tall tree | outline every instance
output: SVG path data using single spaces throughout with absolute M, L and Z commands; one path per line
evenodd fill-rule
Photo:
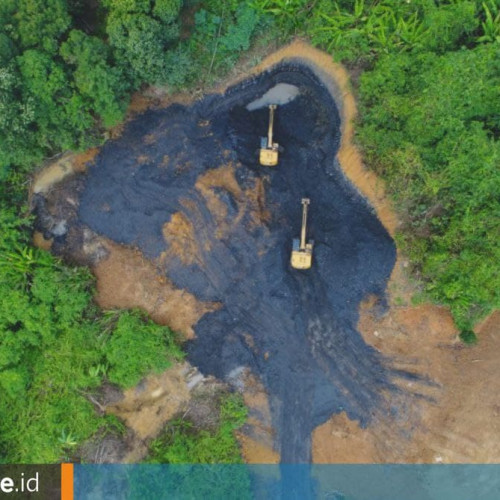
M 57 52 L 60 37 L 66 32 L 71 23 L 71 18 L 68 13 L 66 0 L 21 0 L 17 11 L 15 15 L 18 25 L 17 32 L 19 44 L 22 49 L 35 48 L 41 48 L 47 52 L 53 54 Z
M 134 80 L 136 84 L 143 82 L 155 83 L 165 80 L 168 69 L 166 62 L 166 51 L 173 46 L 179 36 L 178 18 L 181 5 L 179 0 L 159 0 L 152 2 L 148 0 L 107 0 L 106 5 L 109 10 L 106 30 L 108 34 L 110 43 L 116 51 L 118 59 L 124 61 L 129 69 L 129 74 Z
M 104 126 L 108 127 L 114 125 L 123 118 L 126 106 L 125 96 L 129 86 L 120 69 L 110 64 L 110 49 L 102 40 L 92 36 L 88 36 L 81 31 L 72 30 L 66 42 L 61 45 L 60 53 L 64 60 L 73 70 L 74 86 L 85 100 L 89 108 L 100 117 Z

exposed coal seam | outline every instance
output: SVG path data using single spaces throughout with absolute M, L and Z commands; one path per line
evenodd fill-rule
M 285 63 L 228 89 L 224 95 L 210 95 L 188 107 L 176 104 L 165 109 L 145 112 L 127 124 L 121 137 L 106 143 L 88 172 L 79 207 L 79 222 L 117 242 L 138 247 L 148 257 L 155 258 L 168 248 L 161 230 L 175 212 L 182 212 L 193 223 L 201 255 L 193 265 L 185 265 L 178 258 L 167 259 L 165 272 L 177 287 L 186 289 L 201 300 L 222 302 L 222 309 L 206 314 L 195 327 L 197 338 L 188 344 L 188 359 L 204 373 L 225 379 L 234 370 L 244 365 L 260 376 L 268 392 L 276 435 L 276 446 L 284 462 L 309 462 L 311 458 L 311 431 L 336 412 L 345 411 L 365 427 L 376 412 L 385 411 L 384 392 L 400 393 L 392 378 L 404 374 L 393 372 L 376 350 L 366 344 L 356 329 L 359 304 L 369 293 L 383 296 L 396 256 L 394 243 L 368 203 L 345 178 L 335 158 L 340 142 L 340 119 L 336 104 L 325 86 L 305 64 Z M 226 206 L 230 233 L 220 239 L 216 238 L 217 223 L 194 185 L 201 174 L 225 164 L 230 160 L 237 166 L 235 174 L 241 189 L 251 189 L 257 179 L 265 178 L 266 206 L 272 216 L 268 222 L 256 226 L 248 213 L 235 225 L 238 206 L 231 194 L 221 189 L 213 191 Z M 277 168 L 258 167 L 257 149 L 267 129 L 268 109 L 249 111 L 244 107 L 280 82 L 298 86 L 301 95 L 276 110 L 275 137 L 284 149 Z M 292 239 L 300 234 L 301 197 L 311 198 L 309 238 L 316 240 L 313 268 L 307 272 L 291 270 L 289 263 Z M 256 353 L 244 339 L 250 334 L 254 341 Z M 154 133 L 155 141 L 145 139 Z

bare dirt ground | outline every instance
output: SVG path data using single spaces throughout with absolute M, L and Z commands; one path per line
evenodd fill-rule
M 245 403 L 249 409 L 249 415 L 246 424 L 238 433 L 238 438 L 241 445 L 244 459 L 247 463 L 264 463 L 275 464 L 280 462 L 280 455 L 274 448 L 274 443 L 275 435 L 272 425 L 272 417 L 267 394 L 265 389 L 255 376 L 248 372 L 243 375 L 243 385 L 242 389 Z
M 101 260 L 93 266 L 93 271 L 97 279 L 97 293 L 95 298 L 98 304 L 105 310 L 123 308 L 139 308 L 147 312 L 155 322 L 168 326 L 188 339 L 194 337 L 193 327 L 205 313 L 218 309 L 219 305 L 213 302 L 201 302 L 188 292 L 177 288 L 163 275 L 159 273 L 154 264 L 139 252 L 131 248 L 119 245 L 107 240 L 105 244 L 109 252 L 109 256 L 105 260 Z
M 183 418 L 189 415 L 192 419 L 195 412 L 197 420 L 204 419 L 203 425 L 211 417 L 203 411 L 203 404 L 199 403 L 203 399 L 210 398 L 214 391 L 220 390 L 220 384 L 214 380 L 205 378 L 193 367 L 186 363 L 179 363 L 158 376 L 149 376 L 137 386 L 126 391 L 119 401 L 109 404 L 105 408 L 106 412 L 117 416 L 125 423 L 131 435 L 129 439 L 127 452 L 120 460 L 126 463 L 137 463 L 147 454 L 149 442 L 161 432 L 166 422 L 175 417 Z M 193 400 L 198 401 L 197 405 L 193 405 Z
M 312 461 L 320 463 L 367 462 L 500 462 L 498 360 L 500 356 L 499 314 L 494 315 L 477 328 L 480 344 L 472 348 L 464 347 L 458 340 L 453 322 L 447 310 L 430 305 L 410 306 L 414 286 L 408 280 L 404 258 L 399 255 L 388 285 L 388 308 L 376 297 L 370 297 L 361 304 L 357 328 L 366 343 L 374 347 L 389 370 L 406 375 L 395 379 L 396 392 L 380 385 L 380 404 L 364 422 L 364 428 L 341 411 L 315 430 L 312 437 Z M 164 273 L 175 260 L 191 265 L 202 262 L 200 256 L 211 251 L 193 232 L 192 220 L 184 215 L 193 212 L 188 200 L 181 201 L 180 207 L 163 226 L 162 237 L 168 248 L 155 259 L 147 259 L 139 251 L 97 236 L 87 227 L 79 227 L 81 243 L 94 258 L 92 265 L 97 278 L 97 300 L 103 308 L 139 307 L 149 312 L 155 321 L 168 325 L 192 339 L 199 319 L 220 308 L 219 301 L 196 298 L 196 294 L 174 284 Z M 361 156 L 352 142 L 356 105 L 349 88 L 348 73 L 328 56 L 299 41 L 275 53 L 252 70 L 246 68 L 236 76 L 239 81 L 258 74 L 288 58 L 302 58 L 321 78 L 335 98 L 342 118 L 341 141 L 337 156 L 344 175 L 369 201 L 388 233 L 394 236 L 398 221 L 386 197 L 383 183 L 364 167 Z M 265 187 L 269 181 L 261 177 L 253 179 L 254 183 L 242 189 L 234 175 L 235 169 L 224 152 L 224 164 L 197 178 L 195 188 L 216 222 L 216 237 L 223 240 L 232 234 L 244 215 L 249 227 L 265 226 L 271 218 Z M 137 437 L 137 449 L 127 456 L 127 460 L 139 460 L 144 453 L 147 440 L 157 434 L 164 423 L 190 399 L 185 374 L 179 367 L 128 392 L 123 400 L 109 409 L 124 419 Z M 280 460 L 268 391 L 260 380 L 247 372 L 238 382 L 250 409 L 249 421 L 239 434 L 245 460 L 255 463 L 274 463 Z M 93 162 L 95 151 L 76 159 L 66 156 L 37 176 L 33 193 L 50 197 L 51 187 L 73 172 L 82 172 L 86 162 Z M 168 96 L 151 90 L 150 95 L 134 97 L 131 117 L 147 109 L 160 109 L 172 103 L 192 104 L 192 96 Z M 256 342 L 252 335 L 243 331 L 241 338 L 252 355 L 267 362 L 271 351 Z M 234 207 L 228 219 L 228 202 L 221 203 L 220 191 L 230 193 Z M 35 242 L 45 248 L 51 248 L 52 240 L 36 232 Z M 163 156 L 158 168 L 169 169 L 173 158 Z M 142 154 L 136 158 L 136 165 L 146 165 L 152 158 Z M 152 145 L 160 138 L 146 133 L 143 144 Z M 121 127 L 110 133 L 110 138 L 118 138 L 125 130 Z M 112 210 L 111 206 L 101 206 L 102 214 Z M 359 358 L 360 365 L 369 361 Z
M 362 308 L 359 327 L 366 341 L 386 355 L 394 365 L 430 379 L 436 385 L 424 386 L 412 381 L 407 381 L 408 387 L 430 398 L 416 400 L 393 419 L 379 419 L 363 430 L 355 421 L 349 420 L 344 413 L 335 416 L 315 430 L 313 440 L 313 461 L 319 463 L 395 463 L 500 463 L 500 402 L 498 398 L 500 391 L 499 365 L 500 353 L 500 313 L 494 313 L 475 329 L 480 342 L 474 347 L 464 346 L 457 337 L 457 332 L 448 309 L 427 304 L 418 306 L 392 306 L 381 318 L 367 302 Z
M 215 427 L 219 419 L 217 399 L 220 394 L 227 392 L 228 387 L 212 377 L 204 377 L 197 369 L 186 362 L 176 364 L 159 375 L 151 375 L 142 380 L 138 385 L 123 392 L 117 386 L 106 384 L 100 388 L 99 393 L 93 396 L 87 395 L 99 413 L 113 415 L 119 418 L 125 425 L 125 433 L 113 432 L 99 433 L 77 449 L 76 460 L 93 463 L 138 463 L 148 454 L 150 442 L 160 434 L 167 422 L 173 419 L 189 419 L 194 428 L 211 429 Z
M 67 177 L 73 174 L 84 172 L 89 164 L 91 164 L 99 150 L 98 148 L 92 148 L 82 153 L 65 153 L 59 156 L 55 161 L 51 162 L 40 170 L 35 177 L 32 184 L 32 192 L 36 194 L 39 193 L 47 193 L 53 186 L 62 181 Z

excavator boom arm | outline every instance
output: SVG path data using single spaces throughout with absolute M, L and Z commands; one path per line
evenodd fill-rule
M 268 140 L 268 148 L 272 148 L 273 146 L 273 134 L 274 116 L 274 112 L 276 108 L 276 105 L 270 105 L 269 108 L 270 112 L 269 117 Z
M 301 235 L 300 244 L 300 250 L 305 250 L 306 248 L 306 238 L 307 222 L 308 206 L 310 202 L 310 200 L 306 198 L 305 198 L 303 199 L 302 200 L 303 209 L 302 220 Z
M 310 200 L 307 198 L 303 198 L 302 201 L 303 208 L 302 217 L 302 223 L 300 239 L 293 239 L 292 246 L 291 259 L 290 259 L 292 268 L 304 270 L 311 268 L 312 263 L 313 241 L 306 242 L 307 221 L 308 207 Z

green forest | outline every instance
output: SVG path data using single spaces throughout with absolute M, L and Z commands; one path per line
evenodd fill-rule
M 131 94 L 152 84 L 170 90 L 207 88 L 225 75 L 251 49 L 282 44 L 299 35 L 327 52 L 358 76 L 352 81 L 360 109 L 356 138 L 368 166 L 385 180 L 403 225 L 396 242 L 411 261 L 412 276 L 421 284 L 421 299 L 449 306 L 465 341 L 476 341 L 472 327 L 500 304 L 500 142 L 500 0 L 250 0 L 2 0 L 0 7 L 0 363 L 0 463 L 56 462 L 73 458 L 79 446 L 98 432 L 120 428 L 121 423 L 109 416 L 98 416 L 89 397 L 106 381 L 127 389 L 151 372 L 160 372 L 184 355 L 174 331 L 155 324 L 138 311 L 102 312 L 93 303 L 94 280 L 88 269 L 72 267 L 30 244 L 33 224 L 27 201 L 31 175 L 44 161 L 66 150 L 79 151 L 104 143 L 107 130 L 124 120 Z M 174 422 L 175 437 L 165 433 L 152 444 L 150 462 L 205 462 L 211 454 L 231 463 L 241 460 L 232 432 L 245 421 L 241 402 L 230 398 L 221 402 L 220 430 L 194 433 L 187 422 Z

